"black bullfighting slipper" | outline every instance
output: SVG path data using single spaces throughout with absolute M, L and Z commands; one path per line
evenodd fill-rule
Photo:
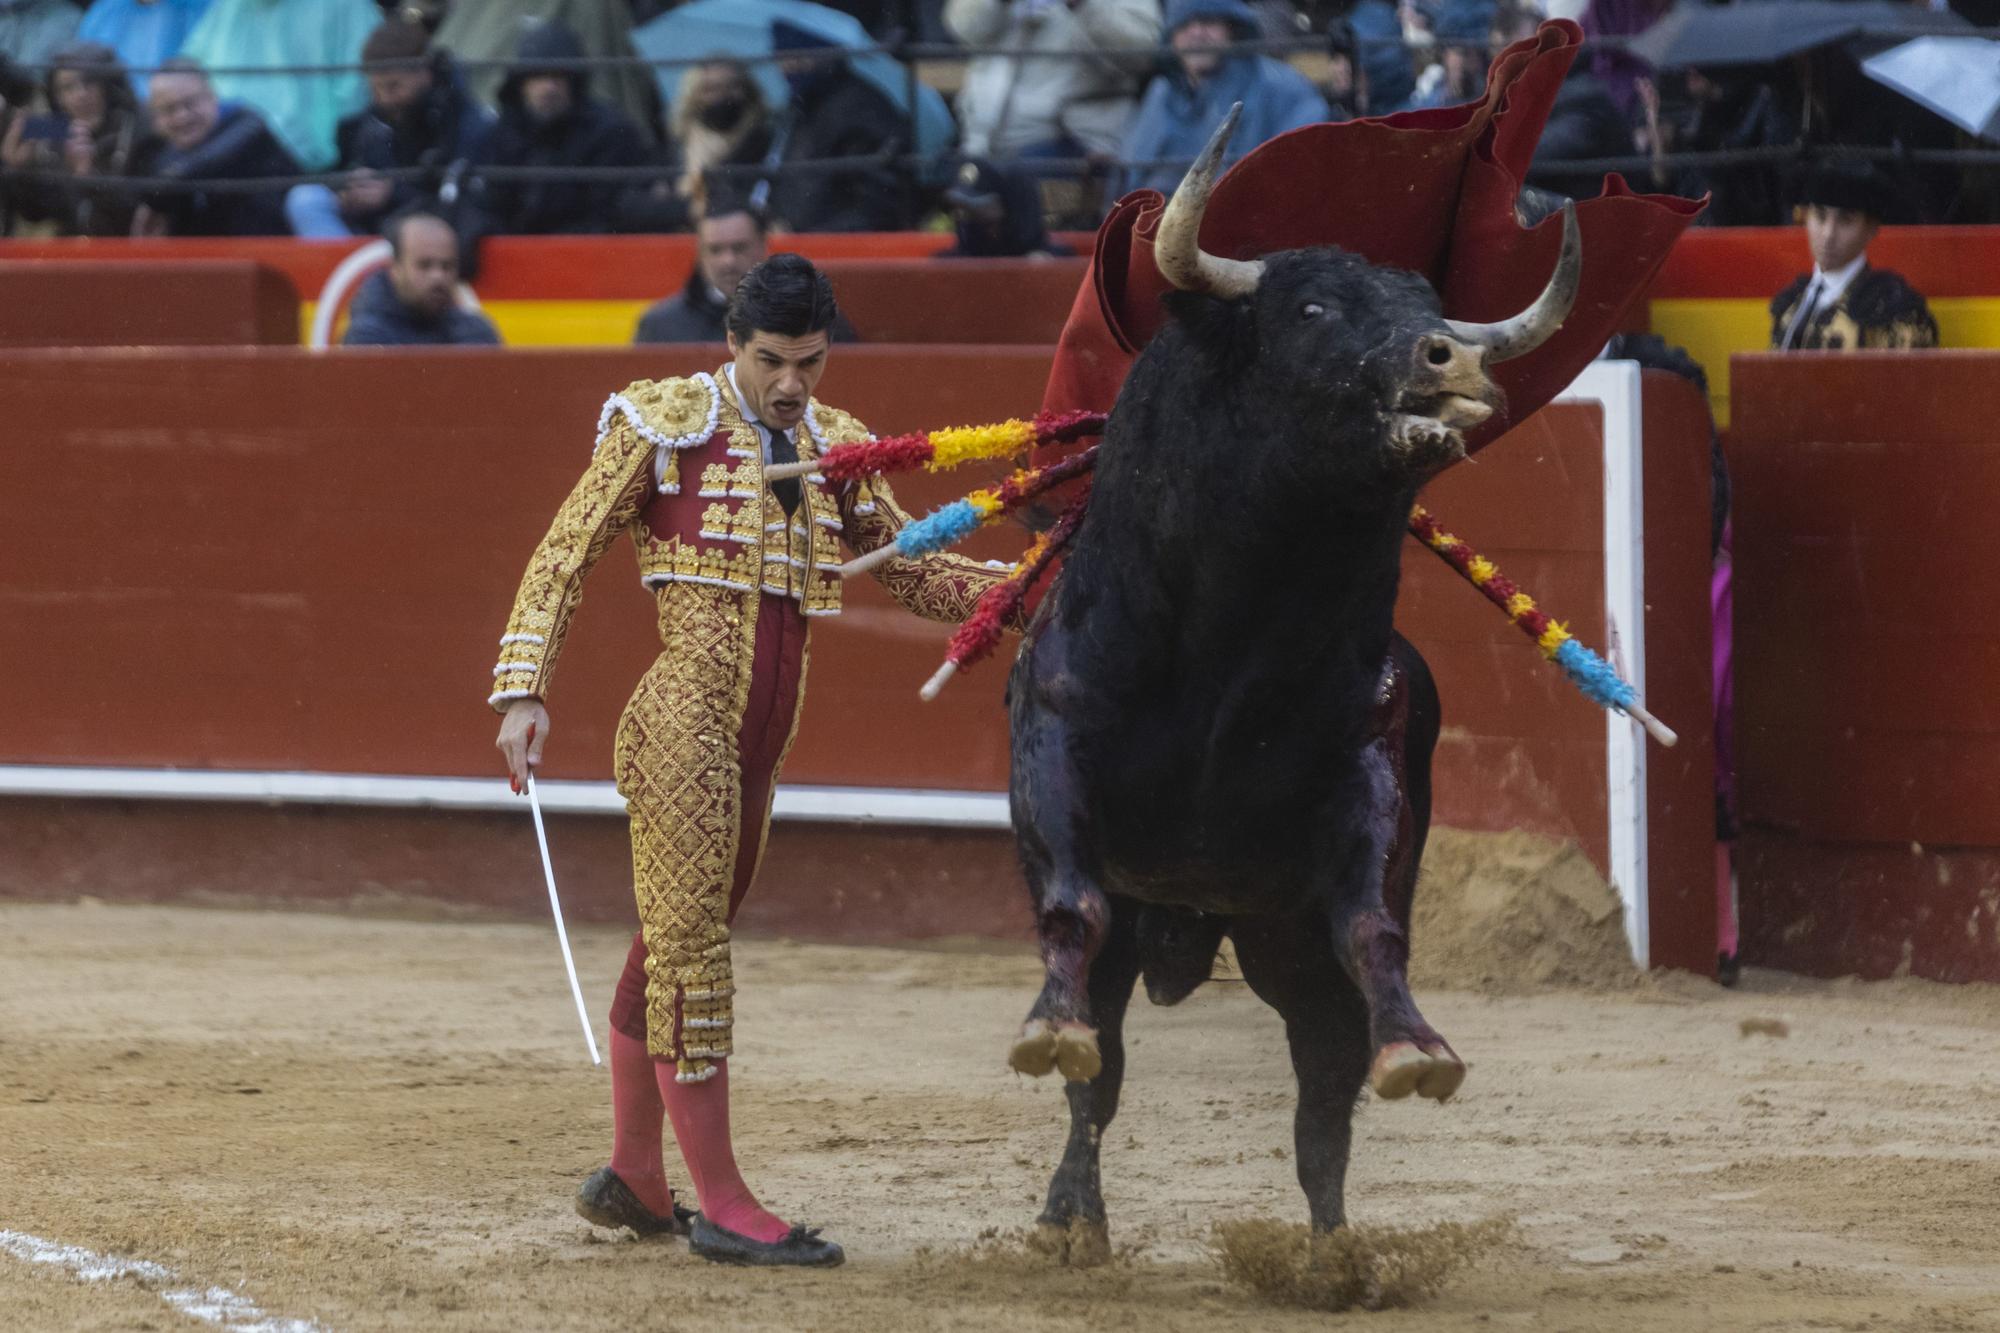
M 594 1225 L 610 1228 L 627 1227 L 641 1236 L 659 1235 L 686 1236 L 700 1213 L 675 1203 L 669 1216 L 661 1216 L 651 1211 L 610 1167 L 606 1166 L 596 1171 L 579 1187 L 575 1200 L 577 1214 Z
M 818 1229 L 795 1226 L 783 1237 L 773 1242 L 760 1242 L 719 1226 L 698 1213 L 694 1218 L 690 1243 L 691 1252 L 714 1262 L 750 1266 L 834 1267 L 844 1263 L 844 1250 L 836 1243 L 820 1238 Z

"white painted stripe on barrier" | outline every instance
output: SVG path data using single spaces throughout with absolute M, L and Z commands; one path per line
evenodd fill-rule
M 1643 701 L 1646 689 L 1643 493 L 1642 453 L 1643 431 L 1641 366 L 1631 361 L 1596 361 L 1586 368 L 1557 401 L 1596 402 L 1603 412 L 1604 585 L 1607 632 L 1604 654 Z M 1635 962 L 1642 969 L 1650 966 L 1646 736 L 1637 723 L 1621 711 L 1606 709 L 1607 807 L 1610 881 L 1623 906 L 1626 932 Z
M 94 1283 L 129 1277 L 159 1296 L 167 1305 L 186 1316 L 233 1333 L 327 1333 L 323 1326 L 311 1320 L 281 1318 L 269 1315 L 248 1298 L 226 1288 L 182 1285 L 184 1280 L 171 1269 L 150 1261 L 124 1258 L 50 1241 L 27 1233 L 0 1229 L 0 1249 L 23 1261 L 61 1268 L 80 1281 Z
M 523 800 L 498 779 L 315 773 L 70 767 L 50 765 L 0 765 L 0 796 L 239 802 L 476 810 L 521 810 Z M 1009 827 L 1007 798 L 1003 793 L 889 788 L 779 785 L 774 806 L 776 818 L 809 822 L 876 823 L 955 828 L 1002 829 Z M 625 804 L 611 783 L 551 780 L 537 783 L 544 810 L 551 813 L 625 815 Z

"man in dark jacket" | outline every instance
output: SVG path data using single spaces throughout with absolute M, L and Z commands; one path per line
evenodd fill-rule
M 724 343 L 726 306 L 744 275 L 768 255 L 765 219 L 744 200 L 718 197 L 697 226 L 696 263 L 681 294 L 654 303 L 641 316 L 633 343 Z M 837 313 L 829 331 L 831 342 L 855 342 L 857 337 L 843 315 Z
M 377 27 L 363 47 L 362 60 L 371 94 L 371 106 L 341 121 L 335 134 L 340 168 L 350 173 L 337 193 L 319 185 L 292 190 L 285 207 L 299 236 L 322 237 L 368 234 L 379 229 L 387 217 L 418 206 L 456 220 L 462 233 L 475 234 L 482 228 L 461 214 L 469 167 L 481 160 L 494 126 L 494 117 L 469 95 L 448 52 L 431 48 L 429 34 L 418 25 L 393 19 Z M 419 168 L 420 178 L 396 181 L 383 173 Z
M 1566 161 L 1631 155 L 1637 151 L 1635 136 L 1605 87 L 1584 61 L 1577 61 L 1558 90 L 1544 130 L 1533 157 L 1532 175 L 1537 184 L 1577 199 L 1594 197 L 1602 187 L 1603 172 L 1560 172 L 1560 165 Z
M 299 164 L 254 111 L 237 104 L 221 105 L 205 71 L 194 61 L 178 58 L 165 62 L 148 87 L 148 109 L 157 140 L 135 165 L 132 174 L 200 180 L 281 177 L 300 174 Z M 217 236 L 281 235 L 287 233 L 282 188 L 252 193 L 162 191 L 147 198 L 137 211 L 133 226 L 135 234 Z
M 939 253 L 940 258 L 1052 257 L 1072 255 L 1072 250 L 1048 238 L 1044 224 L 1041 195 L 1034 179 L 1018 169 L 1004 168 L 985 158 L 969 158 L 961 164 L 950 187 L 944 191 L 944 200 L 952 214 L 958 244 Z
M 550 68 L 547 62 L 578 60 L 585 54 L 580 39 L 560 21 L 551 20 L 532 25 L 523 35 L 516 64 L 499 91 L 500 116 L 487 156 L 492 165 L 506 167 L 634 167 L 645 163 L 647 150 L 639 128 L 622 112 L 588 94 L 588 73 L 578 69 Z M 498 232 L 532 234 L 609 232 L 617 229 L 621 199 L 635 188 L 628 183 L 547 180 L 491 182 L 484 191 L 484 204 Z
M 458 306 L 459 248 L 457 234 L 440 216 L 416 210 L 393 219 L 385 231 L 394 255 L 391 267 L 370 277 L 355 299 L 343 346 L 417 345 L 497 345 L 501 341 L 492 324 L 481 314 Z
M 908 228 L 914 220 L 908 175 L 893 161 L 912 150 L 913 138 L 910 118 L 875 86 L 851 70 L 835 44 L 780 20 L 772 23 L 774 50 L 792 56 L 781 65 L 793 96 L 780 117 L 765 164 L 781 168 L 759 184 L 752 198 L 794 232 L 894 231 Z M 786 165 L 823 159 L 870 157 L 880 161 L 832 170 L 805 168 L 782 170 Z

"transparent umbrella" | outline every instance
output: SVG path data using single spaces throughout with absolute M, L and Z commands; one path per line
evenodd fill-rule
M 661 15 L 631 32 L 632 43 L 641 54 L 654 59 L 689 59 L 718 55 L 752 60 L 772 53 L 771 21 L 781 19 L 845 48 L 866 49 L 877 44 L 858 20 L 847 13 L 803 0 L 693 0 Z M 851 70 L 877 87 L 913 120 L 918 153 L 929 156 L 948 150 L 955 137 L 953 118 L 939 93 L 926 85 L 916 84 L 916 106 L 911 106 L 909 69 L 890 56 L 878 52 L 850 57 Z M 787 84 L 774 62 L 752 63 L 751 72 L 770 107 L 782 107 L 789 99 Z M 665 67 L 654 70 L 663 105 L 671 107 L 685 67 Z
M 1919 37 L 1862 61 L 1862 71 L 1875 81 L 1907 97 L 1968 132 L 2000 142 L 2000 41 L 1977 37 Z

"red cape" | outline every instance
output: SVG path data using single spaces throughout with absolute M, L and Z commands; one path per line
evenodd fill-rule
M 1514 201 L 1556 94 L 1583 38 L 1580 27 L 1567 20 L 1550 22 L 1494 59 L 1482 103 L 1294 130 L 1252 150 L 1217 183 L 1203 221 L 1201 246 L 1222 257 L 1252 258 L 1280 250 L 1328 244 L 1426 276 L 1440 295 L 1446 317 L 1475 321 L 1499 320 L 1522 310 L 1543 290 L 1561 245 L 1558 217 L 1525 231 L 1515 222 Z M 1467 442 L 1473 452 L 1551 400 L 1599 353 L 1704 202 L 1634 194 L 1614 175 L 1599 198 L 1578 204 L 1584 268 L 1578 300 L 1562 329 L 1536 351 L 1494 368 L 1509 404 Z M 1167 317 L 1159 299 L 1170 287 L 1154 266 L 1151 246 L 1166 200 L 1150 189 L 1123 197 L 1098 231 L 1092 262 L 1059 343 L 1043 409 L 1109 411 L 1139 350 L 1157 333 Z

